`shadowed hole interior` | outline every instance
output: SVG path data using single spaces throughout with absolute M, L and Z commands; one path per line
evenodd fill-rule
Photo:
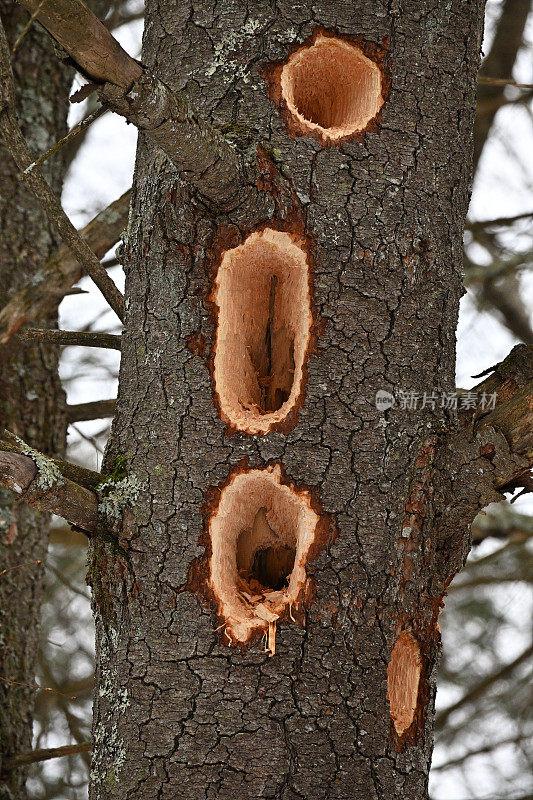
M 306 564 L 309 548 L 314 540 L 319 518 L 312 508 L 307 494 L 281 482 L 281 472 L 279 466 L 237 473 L 222 491 L 218 506 L 210 521 L 210 533 L 212 548 L 210 567 L 210 583 L 219 605 L 219 613 L 226 620 L 225 629 L 230 638 L 246 642 L 255 628 L 264 629 L 276 621 L 285 608 L 297 607 L 302 589 L 306 581 Z
M 251 576 L 257 580 L 261 585 L 274 590 L 279 590 L 288 585 L 288 578 L 293 568 L 296 549 L 289 547 L 270 547 L 256 551 L 251 572 Z
M 253 433 L 265 433 L 274 424 L 283 420 L 294 406 L 301 390 L 304 360 L 309 339 L 311 320 L 307 255 L 290 234 L 270 229 L 251 234 L 241 246 L 225 252 L 217 275 L 215 300 L 219 310 L 215 351 L 214 378 L 223 416 L 237 428 Z
M 273 529 L 268 522 L 265 507 L 261 507 L 255 515 L 251 529 L 242 532 L 238 537 L 236 554 L 238 571 L 242 578 L 248 581 L 253 589 L 258 583 L 261 588 L 276 590 L 282 589 L 289 584 L 288 579 L 293 568 L 296 552 L 294 531 L 285 531 L 281 534 Z M 284 539 L 286 543 L 280 543 Z
M 372 118 L 377 114 L 383 103 L 381 88 L 381 71 L 377 64 L 366 57 L 359 47 L 341 39 L 319 35 L 313 44 L 299 49 L 289 59 L 283 68 L 281 75 L 282 95 L 289 110 L 309 132 L 320 132 L 325 139 L 336 140 L 364 129 Z

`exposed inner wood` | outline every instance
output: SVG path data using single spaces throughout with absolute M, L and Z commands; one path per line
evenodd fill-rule
M 284 420 L 296 404 L 302 388 L 303 367 L 309 340 L 312 319 L 310 306 L 308 262 L 306 254 L 290 234 L 267 228 L 264 232 L 251 234 L 241 246 L 225 252 L 217 275 L 215 301 L 219 309 L 215 348 L 214 379 L 223 417 L 235 427 L 253 434 L 266 432 L 274 425 Z
M 360 48 L 339 38 L 318 35 L 313 45 L 298 49 L 288 60 L 281 73 L 281 90 L 288 110 L 308 132 L 320 132 L 325 140 L 335 141 L 364 129 L 372 118 L 377 114 L 383 103 L 381 87 L 381 72 L 378 65 L 365 56 Z
M 387 695 L 389 702 L 391 715 L 396 731 L 399 737 L 409 728 L 413 721 L 417 704 L 418 690 L 422 664 L 419 644 L 408 631 L 402 631 L 397 640 L 392 651 L 387 671 L 388 690 Z
M 269 634 L 271 653 L 276 621 L 286 608 L 297 608 L 301 592 L 306 580 L 306 559 L 317 528 L 318 516 L 311 507 L 308 495 L 282 483 L 279 466 L 237 473 L 221 493 L 219 504 L 210 521 L 212 552 L 210 568 L 210 583 L 219 604 L 219 614 L 224 618 L 226 635 L 230 641 L 246 642 L 254 630 L 259 628 Z

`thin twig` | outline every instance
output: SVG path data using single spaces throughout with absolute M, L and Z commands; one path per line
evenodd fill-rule
M 62 245 L 48 260 L 38 273 L 39 283 L 30 281 L 17 292 L 0 312 L 0 342 L 4 343 L 27 321 L 31 320 L 34 324 L 45 316 L 50 309 L 55 307 L 80 277 L 82 271 L 78 262 L 69 247 Z M 105 208 L 80 231 L 80 235 L 86 240 L 88 245 L 98 258 L 102 258 L 118 240 L 127 223 L 131 190 Z M 107 308 L 102 314 L 107 313 Z
M 72 428 L 78 435 L 81 439 L 85 441 L 89 444 L 95 449 L 97 462 L 98 462 L 98 456 L 103 456 L 104 452 L 102 447 L 98 444 L 97 440 L 97 436 L 102 434 L 108 431 L 109 426 L 107 425 L 100 431 L 94 436 L 88 435 L 81 430 L 79 428 L 76 424 L 72 424 Z
M 63 346 L 82 346 L 121 350 L 121 336 L 107 333 L 90 331 L 70 331 L 51 329 L 29 328 L 20 330 L 18 334 L 19 338 L 25 341 L 38 341 L 56 344 Z
M 67 577 L 60 572 L 60 571 L 50 564 L 45 564 L 45 568 L 51 571 L 59 581 L 71 591 L 81 597 L 85 600 L 89 602 L 91 601 L 90 596 L 77 587 L 69 581 Z
M 12 49 L 12 54 L 14 55 L 28 32 L 42 7 L 47 0 L 41 0 L 38 6 L 33 13 L 15 42 Z
M 85 271 L 89 274 L 119 318 L 124 321 L 124 306 L 123 297 L 94 253 L 72 224 L 70 220 L 63 210 L 60 203 L 39 171 L 35 169 L 26 176 L 27 183 L 39 201 L 50 221 L 56 228 L 63 239 L 70 247 Z M 33 161 L 29 149 L 20 129 L 15 111 L 14 82 L 10 59 L 10 53 L 4 29 L 0 21 L 0 128 L 4 141 L 20 171 L 24 171 Z
M 36 565 L 42 563 L 42 560 L 36 560 L 34 561 L 26 562 L 19 564 L 14 565 L 10 567 L 4 569 L 0 571 L 0 576 L 1 576 L 10 571 L 22 568 L 28 566 L 32 565 Z
M 511 79 L 507 79 L 493 78 L 479 75 L 478 79 L 478 83 L 483 85 L 500 86 L 504 86 L 509 85 L 514 86 L 518 88 L 529 89 L 533 89 L 533 84 L 527 84 L 519 83 Z
M 46 687 L 36 683 L 33 684 L 21 682 L 13 680 L 0 676 L 0 681 L 2 681 L 8 685 L 18 687 L 29 688 L 35 691 L 42 691 L 52 693 L 56 695 L 64 697 L 69 700 L 73 700 L 77 697 L 65 695 L 51 687 Z
M 82 743 L 54 748 L 42 749 L 20 754 L 8 759 L 5 763 L 5 770 L 11 770 L 15 768 L 33 763 L 61 757 L 78 753 L 88 752 L 92 750 L 92 742 L 80 742 Z
M 68 132 L 63 138 L 59 140 L 50 148 L 45 152 L 35 161 L 28 166 L 20 175 L 21 180 L 25 180 L 31 171 L 45 162 L 50 157 L 58 152 L 67 144 L 86 128 L 90 126 L 95 121 L 101 117 L 108 110 L 102 106 L 94 112 L 83 119 Z

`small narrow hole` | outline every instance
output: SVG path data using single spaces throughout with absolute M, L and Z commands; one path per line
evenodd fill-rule
M 394 645 L 387 671 L 387 677 L 388 689 L 387 696 L 390 706 L 390 713 L 396 731 L 399 737 L 410 727 L 414 719 L 417 705 L 419 684 L 422 666 L 422 662 L 419 644 L 412 634 L 406 631 L 402 631 Z
M 300 125 L 301 132 L 316 136 L 324 141 L 334 142 L 365 129 L 370 121 L 375 117 L 383 104 L 381 71 L 378 65 L 366 56 L 358 46 L 340 38 L 319 34 L 312 45 L 300 48 L 288 60 L 281 72 L 281 91 L 289 112 Z
M 303 368 L 310 336 L 311 317 L 307 255 L 290 234 L 267 228 L 260 233 L 251 234 L 241 246 L 225 252 L 217 274 L 215 297 L 218 312 L 214 367 L 214 380 L 223 418 L 236 428 L 253 434 L 266 432 L 285 419 L 295 407 L 302 390 Z

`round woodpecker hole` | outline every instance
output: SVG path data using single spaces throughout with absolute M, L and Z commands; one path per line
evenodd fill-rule
M 383 104 L 381 71 L 379 66 L 365 55 L 360 47 L 343 39 L 319 34 L 312 45 L 302 47 L 292 54 L 282 69 L 280 78 L 282 97 L 292 118 L 296 123 L 301 133 L 315 136 L 325 143 L 334 143 L 363 131 L 377 114 Z

